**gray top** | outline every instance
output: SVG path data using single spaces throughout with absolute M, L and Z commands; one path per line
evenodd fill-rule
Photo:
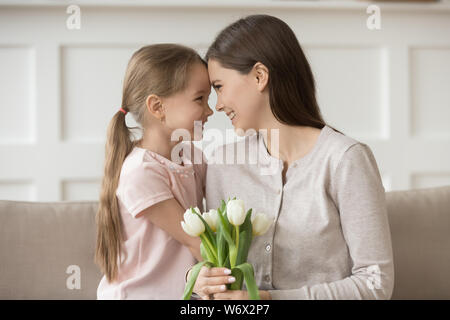
M 254 212 L 262 212 L 274 219 L 274 224 L 264 235 L 254 237 L 247 260 L 254 266 L 256 283 L 261 290 L 269 290 L 273 299 L 390 299 L 393 290 L 394 272 L 392 246 L 385 199 L 385 192 L 375 159 L 369 146 L 324 126 L 314 147 L 307 155 L 297 160 L 287 169 L 284 186 L 282 176 L 283 162 L 269 154 L 260 133 L 247 137 L 241 141 L 217 147 L 209 160 L 206 179 L 206 210 L 218 208 L 221 200 L 236 197 L 244 200 L 247 209 L 252 207 Z M 218 163 L 230 148 L 245 148 L 245 163 L 239 164 L 239 158 L 232 164 Z M 271 174 L 267 167 L 276 168 Z

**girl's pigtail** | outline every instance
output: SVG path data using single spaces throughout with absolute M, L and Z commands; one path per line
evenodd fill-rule
M 122 237 L 122 227 L 118 200 L 115 193 L 119 183 L 120 174 L 122 165 L 126 157 L 131 151 L 133 147 L 133 143 L 130 138 L 130 131 L 126 124 L 125 115 L 122 111 L 118 111 L 114 116 L 110 122 L 107 131 L 107 137 L 105 151 L 104 176 L 103 177 L 100 195 L 99 205 L 96 217 L 97 233 L 97 239 L 95 257 L 95 262 L 100 268 L 110 282 L 116 279 L 120 262 Z

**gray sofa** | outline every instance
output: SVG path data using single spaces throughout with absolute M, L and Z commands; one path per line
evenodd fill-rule
M 97 201 L 69 202 L 28 202 L 0 200 L 0 299 L 96 299 L 96 290 L 101 274 L 93 261 L 95 243 L 95 217 Z M 450 299 L 450 186 L 417 190 L 388 192 L 386 194 L 394 254 L 395 274 L 395 285 L 392 299 Z M 80 288 L 73 287 L 74 274 L 80 281 Z

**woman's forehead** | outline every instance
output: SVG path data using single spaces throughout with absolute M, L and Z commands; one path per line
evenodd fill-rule
M 212 59 L 211 58 L 208 62 L 208 71 L 210 79 L 211 84 L 212 84 L 216 81 L 222 80 L 226 77 L 231 75 L 234 70 L 225 68 L 217 61 Z

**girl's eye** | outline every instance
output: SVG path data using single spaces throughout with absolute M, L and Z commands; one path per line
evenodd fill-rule
M 221 88 L 223 86 L 221 85 L 216 85 L 213 87 L 217 90 Z
M 203 96 L 201 96 L 195 99 L 196 101 L 199 100 L 199 101 L 203 100 Z

